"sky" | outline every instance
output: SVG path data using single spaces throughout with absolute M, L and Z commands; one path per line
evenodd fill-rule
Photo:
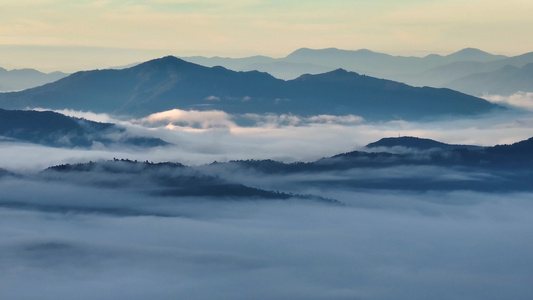
M 339 0 L 320 1 L 316 0 L 288 0 L 135 0 L 131 1 L 111 0 L 20 0 L 0 2 L 0 66 L 8 69 L 30 67 L 46 71 L 57 70 L 71 72 L 79 70 L 124 65 L 166 55 L 187 56 L 199 55 L 210 56 L 241 57 L 255 55 L 282 57 L 301 47 L 316 48 L 334 47 L 351 50 L 364 48 L 396 55 L 411 55 L 420 56 L 432 53 L 447 54 L 468 47 L 475 47 L 495 54 L 516 55 L 532 51 L 533 18 L 529 16 L 533 8 L 533 2 L 526 0 Z

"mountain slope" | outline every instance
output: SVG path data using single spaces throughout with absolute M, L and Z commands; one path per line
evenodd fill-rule
M 448 115 L 467 115 L 483 113 L 499 107 L 484 100 L 446 89 L 422 88 L 411 87 L 401 83 L 365 76 L 339 69 L 331 72 L 315 75 L 304 75 L 296 79 L 287 81 L 277 79 L 268 74 L 255 71 L 249 72 L 236 72 L 220 67 L 209 68 L 187 62 L 177 58 L 170 56 L 149 61 L 128 69 L 120 70 L 100 70 L 79 72 L 53 83 L 21 92 L 0 94 L 0 106 L 6 108 L 43 107 L 54 109 L 66 108 L 89 111 L 141 116 L 172 109 L 221 110 L 230 113 L 272 113 L 306 115 L 328 114 L 341 115 L 349 114 L 360 115 L 368 119 L 388 120 L 393 119 L 417 119 Z
M 473 48 L 467 48 L 445 56 L 433 54 L 424 57 L 402 56 L 395 56 L 366 49 L 352 50 L 344 50 L 335 48 L 317 49 L 302 48 L 296 50 L 285 57 L 276 59 L 265 57 L 225 58 L 215 57 L 211 58 L 203 57 L 184 57 L 185 60 L 207 66 L 213 66 L 220 65 L 233 70 L 240 71 L 258 70 L 263 72 L 267 72 L 278 78 L 285 79 L 292 79 L 300 75 L 308 73 L 314 74 L 341 68 L 372 76 L 391 79 L 403 82 L 412 78 L 424 80 L 428 76 L 420 78 L 417 74 L 425 72 L 431 69 L 452 63 L 468 61 L 482 63 L 508 58 L 501 55 L 495 55 Z
M 270 160 L 255 160 L 233 161 L 226 163 L 216 163 L 200 167 L 204 173 L 221 176 L 236 176 L 252 183 L 264 181 L 277 189 L 293 191 L 306 190 L 329 190 L 360 189 L 381 190 L 387 189 L 420 191 L 437 190 L 473 190 L 494 192 L 499 191 L 533 191 L 533 138 L 510 145 L 501 145 L 490 147 L 481 147 L 465 145 L 451 145 L 432 140 L 415 138 L 403 139 L 388 138 L 378 144 L 413 145 L 426 149 L 428 151 L 402 151 L 402 153 L 354 151 L 325 158 L 312 162 L 283 163 Z
M 480 73 L 494 72 L 507 66 L 513 66 L 519 68 L 521 68 L 530 63 L 533 63 L 533 51 L 522 55 L 484 62 L 482 61 L 473 61 L 455 62 L 448 64 L 439 66 L 419 74 L 415 74 L 406 77 L 406 82 L 417 85 L 427 85 L 449 87 L 447 83 L 464 77 L 470 75 Z
M 448 87 L 463 92 L 474 95 L 492 94 L 501 95 L 510 95 L 519 91 L 526 92 L 533 92 L 533 63 L 529 63 L 521 68 L 509 65 L 495 71 L 490 72 L 473 74 L 457 79 L 444 85 Z
M 464 167 L 475 167 L 477 172 L 481 169 L 489 169 L 510 168 L 518 171 L 523 170 L 530 172 L 533 165 L 533 137 L 510 145 L 499 145 L 486 147 L 470 145 L 456 145 L 443 143 L 435 140 L 412 137 L 402 137 L 400 138 L 385 138 L 370 144 L 365 151 L 353 151 L 323 158 L 313 162 L 305 163 L 301 162 L 291 163 L 284 163 L 271 160 L 251 160 L 231 161 L 227 163 L 215 163 L 205 166 L 204 169 L 214 169 L 227 168 L 232 165 L 247 171 L 252 170 L 268 174 L 282 174 L 316 172 L 347 170 L 355 168 L 365 168 L 390 167 L 406 165 L 421 166 Z M 398 145 L 417 150 L 432 150 L 421 154 L 419 151 L 405 151 L 401 153 L 394 153 L 379 148 L 379 152 L 374 152 L 374 147 L 393 147 Z
M 0 135 L 18 141 L 33 143 L 57 147 L 90 147 L 95 143 L 100 143 L 104 145 L 123 145 L 149 147 L 167 145 L 168 143 L 156 138 L 137 137 L 137 136 L 130 137 L 124 134 L 124 129 L 110 123 L 100 123 L 77 118 L 70 117 L 57 113 L 49 111 L 15 111 L 0 109 Z
M 285 79 L 292 79 L 302 74 L 316 74 L 340 68 L 376 77 L 389 79 L 417 86 L 445 87 L 455 89 L 455 81 L 460 82 L 463 77 L 479 73 L 494 72 L 508 65 L 521 68 L 529 63 L 533 63 L 533 52 L 511 57 L 500 55 L 494 55 L 475 48 L 466 48 L 448 55 L 431 54 L 424 57 L 395 56 L 363 49 L 357 50 L 343 50 L 334 48 L 320 49 L 301 48 L 282 58 L 277 59 L 264 57 L 234 58 L 225 58 L 185 57 L 186 60 L 208 66 L 221 65 L 230 69 L 243 71 L 256 70 L 269 73 L 278 78 Z M 511 94 L 523 90 L 526 83 L 521 84 L 499 81 L 497 87 L 492 89 L 496 92 L 502 91 L 506 94 Z M 468 89 L 462 87 L 458 90 L 476 95 L 480 95 L 479 89 Z
M 262 199 L 285 200 L 292 198 L 296 198 L 335 204 L 339 203 L 334 200 L 308 195 L 297 195 L 272 191 L 264 189 L 247 186 L 229 178 L 225 180 L 219 176 L 211 176 L 191 167 L 176 163 L 167 162 L 161 163 L 141 162 L 124 159 L 115 159 L 111 161 L 103 161 L 78 164 L 69 164 L 53 166 L 41 171 L 38 177 L 42 179 L 108 188 L 121 189 L 127 189 L 158 196 L 175 197 L 210 197 L 214 199 L 229 200 L 255 200 Z

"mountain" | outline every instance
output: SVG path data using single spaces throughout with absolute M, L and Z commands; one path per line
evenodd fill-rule
M 313 162 L 286 163 L 269 160 L 254 160 L 232 161 L 225 163 L 215 163 L 199 167 L 203 173 L 220 176 L 234 176 L 245 179 L 252 183 L 258 182 L 258 178 L 268 182 L 280 190 L 328 190 L 361 189 L 382 190 L 386 189 L 419 191 L 436 190 L 457 190 L 502 191 L 533 191 L 533 138 L 510 145 L 500 145 L 489 147 L 482 147 L 467 145 L 451 145 L 432 140 L 411 138 L 387 138 L 371 144 L 412 146 L 428 150 L 423 152 L 418 151 L 403 151 L 399 153 L 388 152 L 378 148 L 380 152 L 354 151 L 320 159 Z
M 493 72 L 508 66 L 513 66 L 519 68 L 521 68 L 530 63 L 533 63 L 533 52 L 520 55 L 486 62 L 478 61 L 470 61 L 456 62 L 436 67 L 419 74 L 406 75 L 405 82 L 416 85 L 428 85 L 446 87 L 450 87 L 448 83 L 473 74 L 482 73 Z M 513 92 L 519 92 L 517 90 Z
M 38 71 L 33 69 L 23 69 L 7 70 L 3 68 L 0 68 L 0 92 L 13 91 L 22 90 L 34 87 L 39 86 L 52 82 L 56 81 L 67 76 L 68 74 L 60 72 L 44 73 Z
M 213 197 L 217 199 L 284 199 L 295 198 L 333 203 L 337 202 L 321 195 L 321 190 L 332 190 L 336 193 L 341 190 L 360 189 L 383 190 L 387 189 L 420 191 L 433 190 L 522 191 L 533 191 L 533 138 L 508 145 L 501 145 L 486 147 L 451 145 L 432 140 L 410 138 L 398 140 L 396 144 L 415 143 L 419 145 L 438 145 L 427 152 L 412 151 L 399 153 L 354 151 L 320 159 L 313 162 L 284 163 L 271 160 L 240 160 L 192 167 L 170 162 L 158 163 L 132 161 L 125 159 L 53 166 L 41 172 L 37 177 L 49 181 L 57 181 L 101 188 L 118 189 L 174 198 L 189 197 Z M 314 196 L 308 195 L 309 191 L 313 191 Z M 381 141 L 389 143 L 390 139 Z
M 366 145 L 366 148 L 370 149 L 382 147 L 387 148 L 400 147 L 414 149 L 418 150 L 441 149 L 458 149 L 467 148 L 469 149 L 480 148 L 476 146 L 466 145 L 460 145 L 448 144 L 429 139 L 420 138 L 414 137 L 405 136 L 403 137 L 399 137 L 383 138 L 378 141 Z
M 151 138 L 135 136 L 128 136 L 124 129 L 110 123 L 102 123 L 76 118 L 70 117 L 50 111 L 30 111 L 8 110 L 0 109 L 0 135 L 12 139 L 8 141 L 20 141 L 56 147 L 92 147 L 96 142 L 107 146 L 118 145 L 123 145 L 143 147 L 151 147 L 167 145 L 169 144 L 157 138 Z
M 127 189 L 158 196 L 175 197 L 212 197 L 218 199 L 246 200 L 269 199 L 284 200 L 295 198 L 332 203 L 337 203 L 337 201 L 320 197 L 305 195 L 296 195 L 271 191 L 254 187 L 250 187 L 230 179 L 223 179 L 219 176 L 211 176 L 193 168 L 177 163 L 167 162 L 159 163 L 134 161 L 126 159 L 115 159 L 108 161 L 103 161 L 75 164 L 68 164 L 53 166 L 46 169 L 39 174 L 39 178 L 56 181 L 69 182 L 82 185 L 90 185 L 104 188 Z
M 176 108 L 188 110 L 220 110 L 234 114 L 255 113 L 259 114 L 270 113 L 304 115 L 302 116 L 325 114 L 338 115 L 355 114 L 370 120 L 419 119 L 453 115 L 468 115 L 484 113 L 500 107 L 484 100 L 447 89 L 417 88 L 393 81 L 374 78 L 340 69 L 317 75 L 303 75 L 293 80 L 284 81 L 258 71 L 238 72 L 219 67 L 206 67 L 184 61 L 175 57 L 168 56 L 163 58 L 152 60 L 124 70 L 99 70 L 79 72 L 53 83 L 20 92 L 0 94 L 0 106 L 6 108 L 44 107 L 52 109 L 61 109 L 65 108 L 88 111 L 101 112 L 139 117 Z
M 304 74 L 318 74 L 340 68 L 371 76 L 393 80 L 416 86 L 422 86 L 445 87 L 455 89 L 457 82 L 461 82 L 462 78 L 479 73 L 495 72 L 507 66 L 522 68 L 526 65 L 533 62 L 533 52 L 511 57 L 496 55 L 474 48 L 466 48 L 448 55 L 431 54 L 423 57 L 394 56 L 365 49 L 355 50 L 345 50 L 333 48 L 317 49 L 301 48 L 282 58 L 275 59 L 267 57 L 227 58 L 185 57 L 186 60 L 207 66 L 219 65 L 237 71 L 247 71 L 256 70 L 268 73 L 278 78 L 285 79 L 293 79 Z M 513 81 L 499 81 L 494 91 L 499 93 L 510 94 L 523 90 L 523 86 L 527 84 Z M 480 96 L 479 88 L 468 89 L 461 86 L 458 90 Z
M 493 61 L 506 58 L 505 56 L 501 55 L 494 55 L 476 48 L 465 48 L 461 50 L 446 56 L 446 60 L 454 62 L 459 61 L 471 61 L 486 62 Z
M 504 56 L 493 55 L 475 48 L 467 48 L 446 56 L 436 55 L 435 54 L 422 57 L 418 57 L 394 56 L 365 49 L 355 50 L 355 51 L 332 48 L 315 50 L 313 49 L 302 48 L 295 51 L 283 60 L 292 61 L 313 63 L 332 67 L 336 66 L 356 70 L 375 72 L 382 75 L 389 74 L 418 72 L 429 69 L 436 66 L 461 61 L 474 61 L 485 62 L 505 58 Z
M 507 65 L 500 69 L 490 72 L 472 74 L 452 81 L 446 84 L 447 87 L 470 94 L 480 96 L 485 94 L 502 95 L 510 95 L 519 91 L 524 92 L 533 92 L 533 63 L 529 63 L 521 68 L 509 65 Z
M 313 50 L 304 48 L 297 50 L 282 60 L 287 61 L 294 61 L 302 63 L 311 63 L 331 67 L 337 66 L 369 75 L 398 81 L 417 86 L 436 86 L 451 87 L 444 84 L 450 81 L 475 73 L 493 71 L 508 64 L 514 66 L 521 67 L 528 63 L 533 62 L 533 52 L 513 57 L 509 57 L 501 55 L 494 55 L 475 48 L 466 48 L 451 54 L 443 56 L 434 54 L 423 57 L 416 57 L 394 56 L 364 49 L 355 51 L 341 50 L 333 48 Z
M 365 164 L 373 165 L 374 163 L 379 165 L 388 164 L 393 165 L 402 164 L 454 166 L 461 166 L 485 168 L 506 168 L 511 166 L 518 169 L 530 169 L 533 165 L 533 138 L 515 143 L 510 145 L 498 145 L 490 147 L 484 147 L 469 145 L 458 145 L 448 144 L 428 139 L 424 139 L 412 137 L 403 137 L 398 138 L 386 138 L 368 145 L 376 145 L 394 147 L 395 145 L 418 150 L 431 150 L 428 156 L 422 156 L 417 151 L 411 152 L 394 153 L 386 152 L 371 152 L 355 151 L 341 154 L 328 158 L 323 159 L 324 162 L 332 162 L 335 164 L 339 159 L 345 163 L 349 161 L 356 163 L 363 157 L 367 156 L 370 159 L 365 159 Z M 386 160 L 380 161 L 379 156 L 390 157 Z
M 341 68 L 368 75 L 405 82 L 411 77 L 419 78 L 417 74 L 422 73 L 437 67 L 456 62 L 468 61 L 481 62 L 487 62 L 507 58 L 501 55 L 495 55 L 473 48 L 467 48 L 446 56 L 434 54 L 423 57 L 395 56 L 366 49 L 354 50 L 344 50 L 335 48 L 317 49 L 302 48 L 296 50 L 285 57 L 276 59 L 263 56 L 259 57 L 231 58 L 182 57 L 186 60 L 206 66 L 214 66 L 219 65 L 237 71 L 245 71 L 256 70 L 269 73 L 278 78 L 285 79 L 292 79 L 306 73 L 315 74 Z

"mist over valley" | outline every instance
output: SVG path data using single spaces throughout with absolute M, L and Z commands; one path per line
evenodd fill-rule
M 245 63 L 284 68 L 296 74 L 312 60 L 317 74 L 285 80 L 257 71 L 233 71 L 224 67 L 202 66 L 169 56 L 122 68 L 76 72 L 57 81 L 22 91 L 0 94 L 0 270 L 0 299 L 103 299 L 189 298 L 200 299 L 400 299 L 427 298 L 456 299 L 458 294 L 467 299 L 528 299 L 532 292 L 533 262 L 530 258 L 533 204 L 533 119 L 530 93 L 509 88 L 509 93 L 473 96 L 449 89 L 412 86 L 351 71 L 346 59 L 365 54 L 365 68 L 382 60 L 383 68 L 375 67 L 376 74 L 399 61 L 418 73 L 431 64 L 433 68 L 469 59 L 485 65 L 509 58 L 469 49 L 447 56 L 431 56 L 419 59 L 378 56 L 369 51 L 338 52 L 323 59 L 343 64 L 343 69 L 326 70 L 320 57 L 324 52 L 306 49 L 290 54 L 290 65 L 264 57 L 250 58 Z M 242 70 L 244 60 L 219 60 Z

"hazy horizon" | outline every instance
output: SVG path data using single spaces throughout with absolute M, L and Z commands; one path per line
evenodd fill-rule
M 406 1 L 381 0 L 377 1 L 276 1 L 242 0 L 225 1 L 213 0 L 144 0 L 123 2 L 115 0 L 87 0 L 74 2 L 62 0 L 25 0 L 0 4 L 0 58 L 0 67 L 9 68 L 29 67 L 44 71 L 62 71 L 71 72 L 84 69 L 103 68 L 143 61 L 166 55 L 185 56 L 201 55 L 205 56 L 244 57 L 256 55 L 282 57 L 299 48 L 319 49 L 332 47 L 349 50 L 365 49 L 394 55 L 423 56 L 431 53 L 448 54 L 470 46 L 494 54 L 517 55 L 529 52 L 533 49 L 533 42 L 530 38 L 533 21 L 528 14 L 533 8 L 533 2 L 514 0 L 500 2 L 443 0 L 439 1 L 410 0 Z
M 446 56 L 468 48 L 474 48 L 495 55 L 515 56 L 531 52 L 517 53 L 492 52 L 466 45 L 456 50 L 443 51 L 420 50 L 387 52 L 363 47 L 356 49 L 346 49 L 334 47 L 312 48 L 304 45 L 277 56 L 271 56 L 266 53 L 230 54 L 217 53 L 209 50 L 187 51 L 183 53 L 173 50 L 157 50 L 114 48 L 77 46 L 73 47 L 51 46 L 7 45 L 0 45 L 0 50 L 3 55 L 0 62 L 0 67 L 8 70 L 25 69 L 35 69 L 44 73 L 57 72 L 73 73 L 79 71 L 120 67 L 135 63 L 139 63 L 166 56 L 185 57 L 203 56 L 209 58 L 215 57 L 228 58 L 243 58 L 257 56 L 265 56 L 275 58 L 283 58 L 299 49 L 306 48 L 316 50 L 335 48 L 340 50 L 353 51 L 364 49 L 379 53 L 385 53 L 393 56 L 416 57 L 424 57 L 431 54 Z M 85 57 L 85 61 L 79 59 Z

